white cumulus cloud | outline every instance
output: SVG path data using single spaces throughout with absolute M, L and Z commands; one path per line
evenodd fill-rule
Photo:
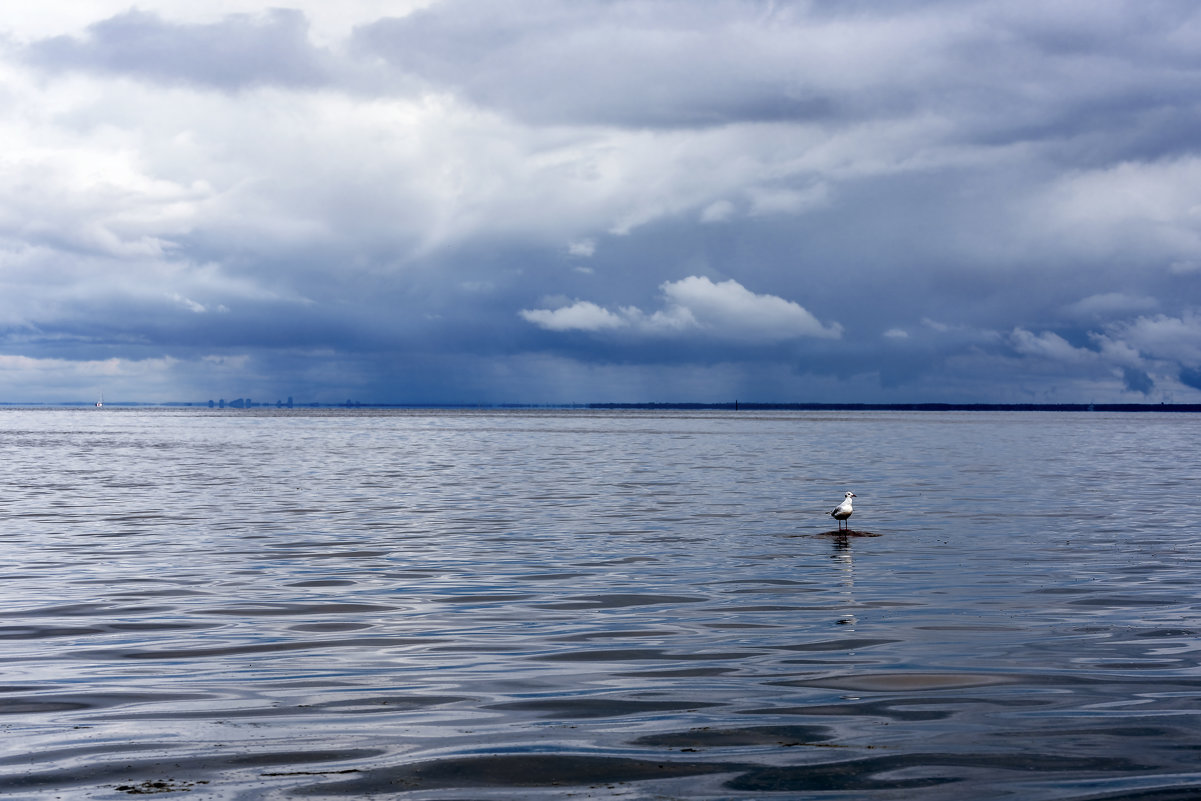
M 552 310 L 544 309 L 522 310 L 519 314 L 526 320 L 548 330 L 557 331 L 579 330 L 584 331 L 596 331 L 627 326 L 629 321 L 589 301 L 580 301 L 571 305 Z
M 778 342 L 802 337 L 841 338 L 842 328 L 837 322 L 825 325 L 800 304 L 774 295 L 754 293 L 732 279 L 716 283 L 706 277 L 690 276 L 681 280 L 666 282 L 660 286 L 665 302 L 663 307 L 649 314 L 634 306 L 627 306 L 611 311 L 589 301 L 580 301 L 554 309 L 526 309 L 519 313 L 524 319 L 545 329 L 552 331 L 626 329 L 645 334 L 675 334 L 685 332 L 699 332 L 719 339 L 756 343 Z

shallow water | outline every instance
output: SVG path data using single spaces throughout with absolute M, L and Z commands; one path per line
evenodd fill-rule
M 203 798 L 716 798 L 1135 799 L 1160 801 L 1201 796 L 1201 415 L 1162 414 L 474 411 L 229 411 L 108 408 L 0 410 L 0 735 L 0 794 L 7 798 L 111 798 L 186 791 Z M 857 492 L 852 536 L 836 536 L 828 515 L 846 488 Z

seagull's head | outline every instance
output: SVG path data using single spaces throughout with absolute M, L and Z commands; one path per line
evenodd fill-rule
M 845 498 L 849 498 L 858 497 L 852 492 L 849 491 L 845 492 Z

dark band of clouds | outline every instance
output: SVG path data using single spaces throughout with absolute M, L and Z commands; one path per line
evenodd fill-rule
M 84 37 L 60 36 L 34 43 L 27 50 L 29 61 L 45 69 L 108 73 L 171 83 L 178 82 L 229 90 L 261 85 L 275 85 L 297 88 L 320 86 L 330 80 L 329 58 L 309 43 L 307 18 L 297 10 L 273 9 L 260 15 L 234 15 L 210 24 L 174 24 L 153 13 L 135 10 L 89 25 Z

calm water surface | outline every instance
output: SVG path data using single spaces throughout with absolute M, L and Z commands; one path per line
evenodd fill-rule
M 332 798 L 477 799 L 497 798 L 1132 799 L 1165 801 L 1201 797 L 1201 415 L 1169 414 L 839 413 L 222 411 L 0 409 L 0 797 L 116 799 L 149 792 L 221 799 Z M 857 494 L 852 536 L 835 536 L 827 514 L 848 488 Z

